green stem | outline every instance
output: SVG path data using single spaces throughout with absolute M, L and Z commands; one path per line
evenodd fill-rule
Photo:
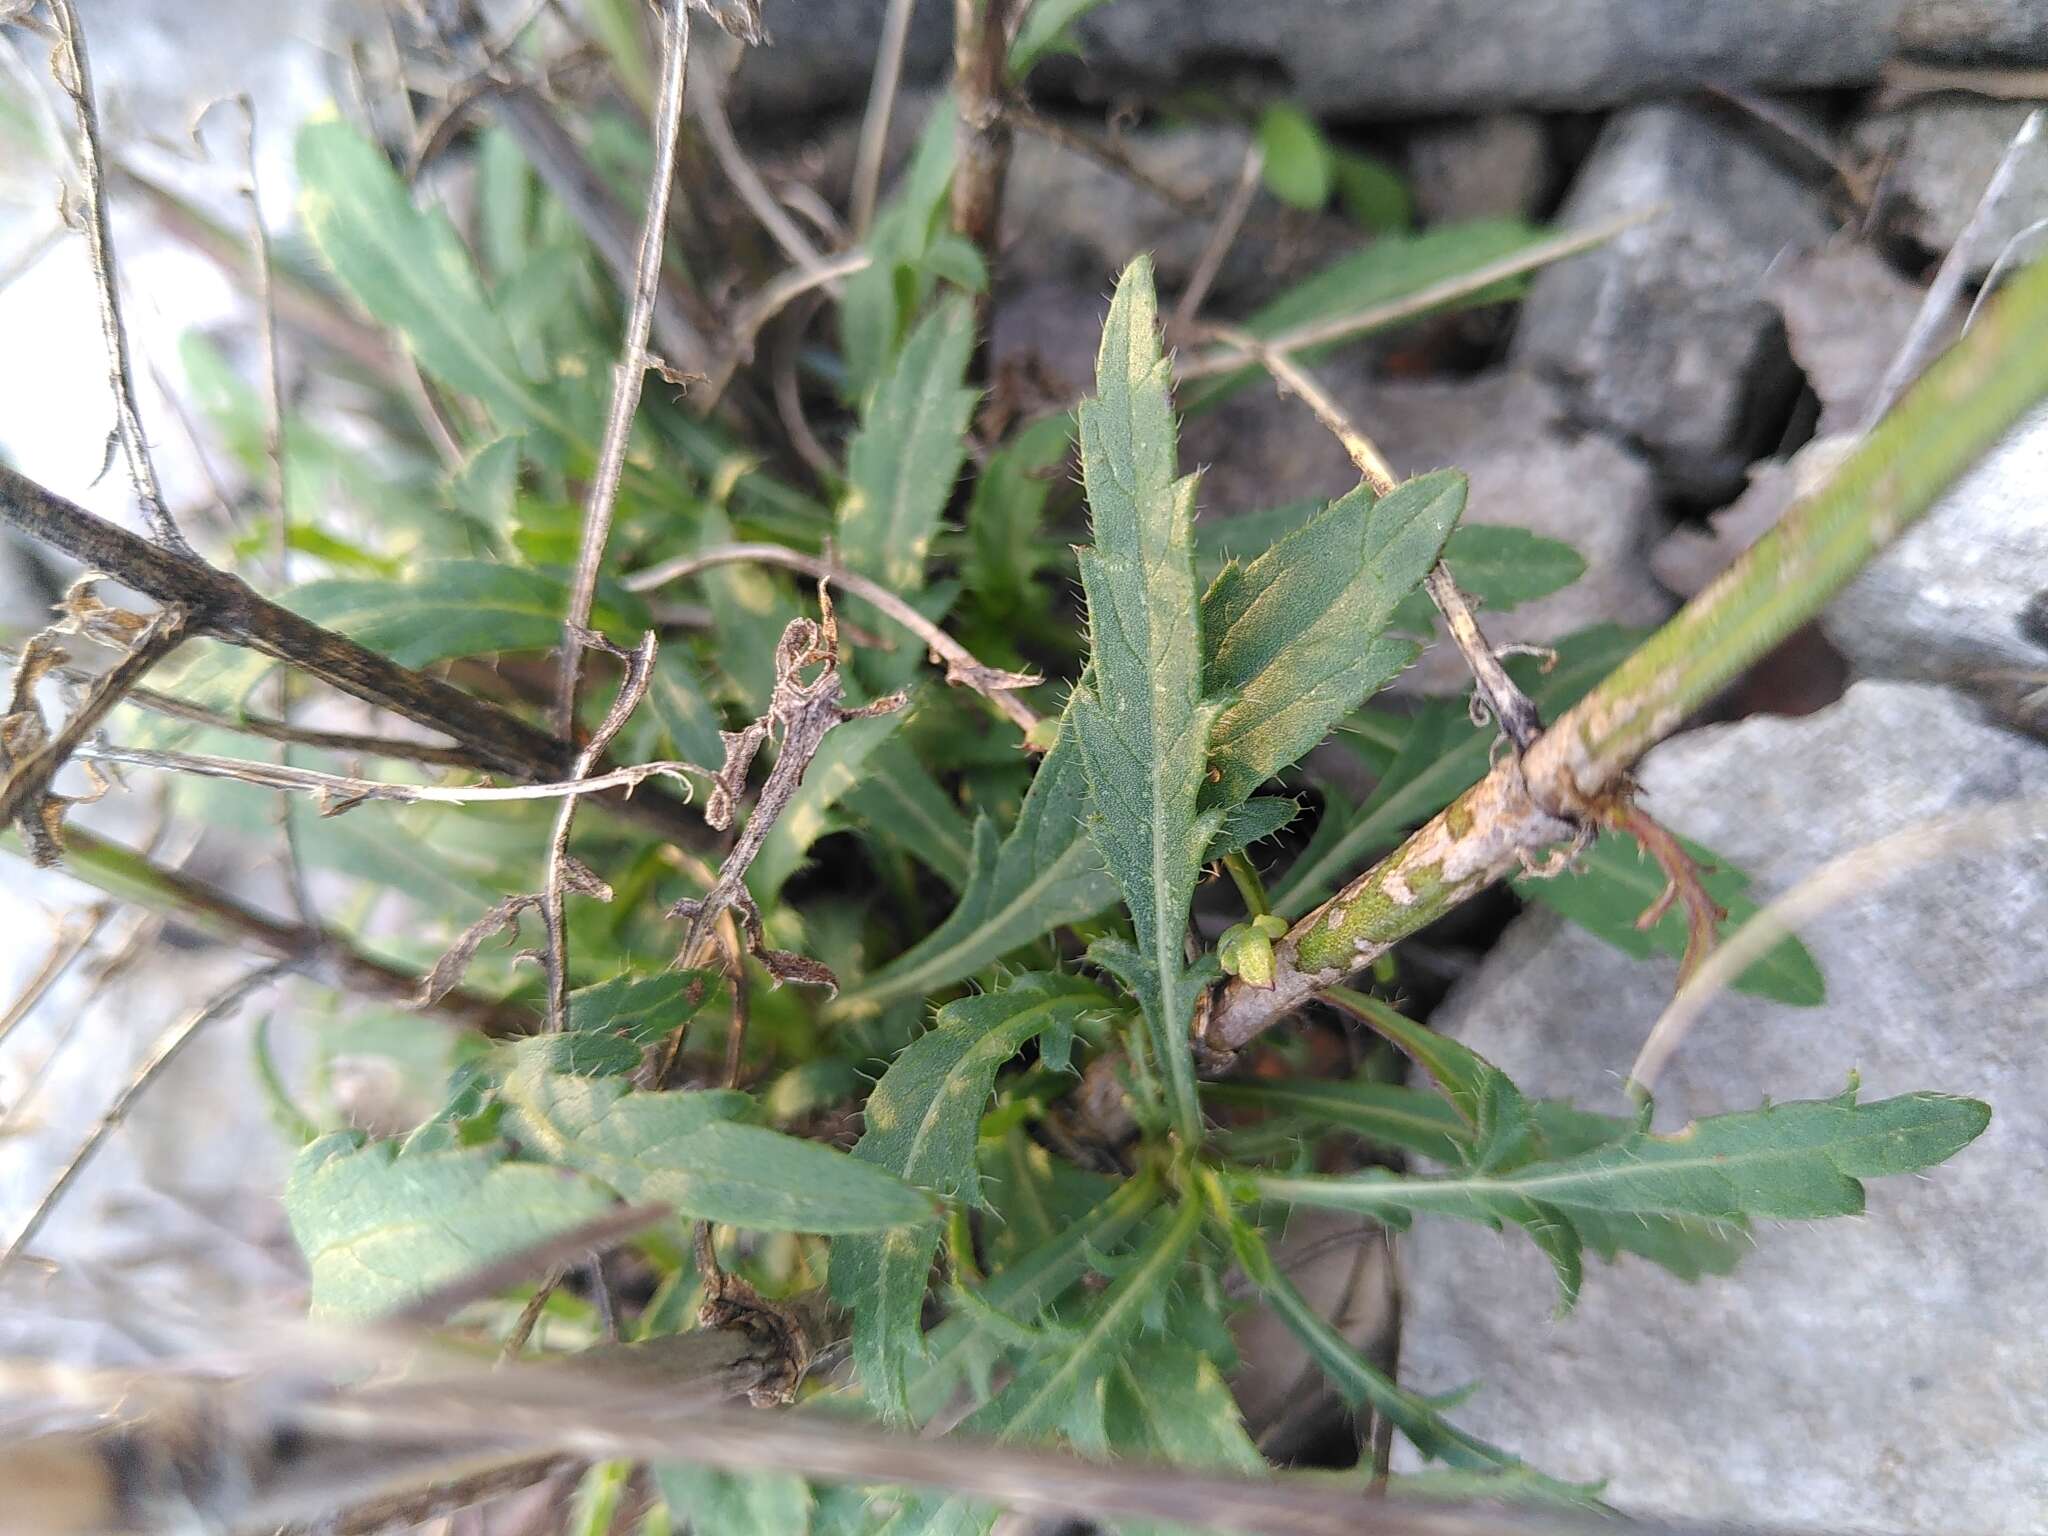
M 1272 908 L 1263 880 L 1245 852 L 1240 849 L 1225 856 L 1223 863 L 1239 892 L 1250 917 L 1268 916 Z
M 1819 491 L 1804 501 L 1518 758 L 1508 759 L 1379 863 L 1297 924 L 1276 949 L 1276 982 L 1269 989 L 1227 984 L 1211 1014 L 1204 1043 L 1215 1057 L 1226 1058 L 1323 987 L 1341 980 L 1539 852 L 1591 823 L 1647 749 L 1669 735 L 1765 652 L 1813 617 L 1878 551 L 1929 510 L 1951 485 L 2048 393 L 2048 261 L 2014 278 L 1994 307 L 1925 376 Z

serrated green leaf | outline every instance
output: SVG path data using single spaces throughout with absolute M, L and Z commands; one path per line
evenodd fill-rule
M 1147 1312 L 1165 1295 L 1195 1238 L 1203 1214 L 1198 1201 L 1185 1200 L 1154 1242 L 1113 1283 L 1094 1312 L 1070 1342 L 1021 1368 L 1013 1380 L 993 1399 L 965 1421 L 966 1432 L 1003 1441 L 1044 1439 L 1057 1435 L 1082 1454 L 1103 1455 L 1109 1450 L 1104 1415 L 1105 1382 L 1140 1329 Z
M 1316 124 L 1296 107 L 1276 103 L 1262 114 L 1255 135 L 1263 156 L 1263 178 L 1268 189 L 1282 201 L 1302 210 L 1316 211 L 1328 204 L 1336 171 L 1332 150 Z
M 490 305 L 461 240 L 443 213 L 419 211 L 383 154 L 346 123 L 330 120 L 306 125 L 297 143 L 301 216 L 323 259 L 359 304 L 377 320 L 402 334 L 424 368 L 447 386 L 486 402 L 501 426 L 544 425 L 565 439 L 572 436 L 555 407 L 522 371 L 513 343 Z
M 1472 1173 L 1506 1171 L 1540 1160 L 1566 1159 L 1635 1135 L 1635 1121 L 1586 1113 L 1561 1102 L 1528 1102 L 1505 1073 L 1458 1041 L 1411 1021 L 1380 1000 L 1345 988 L 1333 988 L 1325 995 L 1391 1041 L 1425 1071 L 1444 1094 L 1460 1126 L 1449 1156 L 1425 1153 Z M 1571 1216 L 1580 1241 L 1611 1263 L 1621 1251 L 1635 1253 L 1687 1279 L 1731 1271 L 1748 1245 L 1743 1229 L 1718 1220 L 1678 1214 L 1629 1213 L 1617 1218 L 1581 1209 Z M 1545 1216 L 1541 1233 L 1548 1242 L 1555 1223 Z
M 998 844 L 995 828 L 984 818 L 974 825 L 971 871 L 958 906 L 936 930 L 897 958 L 842 994 L 831 1011 L 846 1018 L 868 1017 L 905 998 L 931 996 L 1056 928 L 1093 917 L 1116 898 L 1117 888 L 1080 824 L 1089 793 L 1075 735 L 1065 728 L 1040 765 L 1014 827 Z
M 917 325 L 866 403 L 862 423 L 849 448 L 847 493 L 837 519 L 842 559 L 898 593 L 923 586 L 926 555 L 964 460 L 966 431 L 975 396 L 964 382 L 974 336 L 972 304 L 964 294 L 948 296 Z
M 890 1176 L 829 1147 L 734 1121 L 749 1108 L 745 1095 L 729 1091 L 631 1092 L 620 1078 L 569 1077 L 546 1072 L 523 1059 L 501 1089 L 515 1135 L 536 1154 L 599 1179 L 629 1200 L 667 1203 L 678 1215 L 762 1230 L 831 1233 L 873 1231 L 932 1220 L 930 1201 Z
M 651 976 L 637 976 L 629 972 L 569 993 L 567 1025 L 569 1032 L 599 1032 L 623 1035 L 643 1045 L 663 1039 L 690 1019 L 716 989 L 712 978 L 693 971 L 669 971 Z
M 1204 695 L 1200 606 L 1193 577 L 1191 527 L 1195 480 L 1177 476 L 1175 423 L 1168 393 L 1169 364 L 1160 351 L 1150 260 L 1141 256 L 1124 273 L 1104 324 L 1095 397 L 1080 406 L 1082 459 L 1095 545 L 1078 553 L 1090 617 L 1091 663 L 1070 704 L 1068 729 L 1077 737 L 1091 792 L 1089 831 L 1132 914 L 1142 966 L 1136 985 L 1181 1131 L 1191 1141 L 1200 1135 L 1192 1066 L 1185 1036 L 1193 999 L 1180 952 L 1196 878 L 1221 814 L 1200 808 L 1210 732 L 1220 709 Z
M 1688 940 L 1685 915 L 1674 907 L 1647 931 L 1636 927 L 1637 918 L 1659 898 L 1666 884 L 1665 875 L 1632 838 L 1605 831 L 1570 871 L 1550 880 L 1519 876 L 1511 882 L 1517 893 L 1546 905 L 1638 960 L 1656 953 L 1682 957 Z M 1733 983 L 1736 989 L 1795 1006 L 1817 1006 L 1825 1000 L 1825 982 L 1809 951 L 1789 936 L 1746 970 Z M 1729 914 L 1719 928 L 1724 939 L 1760 910 L 1746 893 L 1750 878 L 1703 845 L 1681 838 L 1682 845 L 1701 869 L 1701 886 Z
M 1974 1140 L 1990 1120 L 1989 1107 L 1972 1100 L 1922 1092 L 1859 1106 L 1851 1090 L 1837 1099 L 1796 1102 L 1703 1119 L 1670 1136 L 1638 1132 L 1572 1157 L 1537 1162 L 1507 1171 L 1435 1179 L 1368 1173 L 1342 1178 L 1253 1178 L 1259 1197 L 1402 1220 L 1416 1212 L 1447 1214 L 1495 1225 L 1510 1220 L 1530 1230 L 1554 1260 L 1565 1308 L 1575 1299 L 1578 1234 L 1570 1225 L 1582 1210 L 1609 1221 L 1623 1217 L 1689 1217 L 1741 1227 L 1756 1219 L 1805 1220 L 1862 1212 L 1864 1178 L 1911 1172 L 1937 1164 Z
M 1436 560 L 1465 506 L 1467 481 L 1456 471 L 1442 471 L 1407 482 L 1380 500 L 1363 485 L 1245 567 L 1226 566 L 1201 603 L 1206 687 L 1211 695 L 1230 699 L 1210 733 L 1211 780 L 1201 795 L 1205 807 L 1233 805 L 1322 740 L 1333 724 L 1413 661 L 1416 646 L 1383 634 L 1399 603 L 1417 587 Z
M 1428 1074 L 1469 1130 L 1457 1158 L 1475 1172 L 1503 1168 L 1527 1161 L 1535 1146 L 1536 1124 L 1527 1101 L 1506 1074 L 1455 1039 L 1410 1020 L 1379 999 L 1344 987 L 1327 989 L 1330 1000 L 1386 1038 Z
M 1070 1028 L 1083 1014 L 1108 1002 L 1099 989 L 1075 977 L 1027 974 L 1000 993 L 960 999 L 940 1010 L 934 1027 L 899 1054 L 866 1102 L 864 1133 L 852 1155 L 944 1198 L 980 1203 L 975 1147 L 979 1126 L 998 1069 L 1039 1033 L 1062 1022 Z M 930 1226 L 865 1238 L 842 1238 L 832 1246 L 832 1293 L 854 1313 L 854 1353 L 868 1399 L 887 1420 L 908 1422 L 908 1366 L 922 1346 L 921 1310 L 940 1233 Z
M 1226 814 L 1204 854 L 1203 863 L 1214 863 L 1276 834 L 1287 826 L 1299 812 L 1299 804 L 1286 796 L 1258 796 L 1231 808 Z
M 1241 1411 L 1222 1373 L 1210 1357 L 1178 1338 L 1147 1339 L 1137 1342 L 1110 1374 L 1105 1386 L 1105 1416 L 1108 1439 L 1119 1455 L 1140 1457 L 1162 1466 L 1223 1470 L 1246 1476 L 1266 1476 L 1273 1470 L 1246 1433 Z M 1119 1536 L 1189 1536 L 1194 1527 L 1120 1519 L 1112 1526 Z
M 549 1167 L 505 1162 L 501 1149 L 418 1151 L 401 1155 L 395 1143 L 362 1144 L 358 1133 L 342 1132 L 315 1140 L 297 1159 L 284 1194 L 286 1214 L 311 1275 L 311 1307 L 316 1318 L 365 1320 L 384 1315 L 490 1262 L 567 1232 L 605 1211 L 614 1197 L 596 1182 Z
M 1443 559 L 1462 590 L 1493 612 L 1504 612 L 1560 591 L 1584 575 L 1587 562 L 1571 545 L 1517 527 L 1467 523 L 1454 532 L 1446 546 Z
M 804 1536 L 811 1530 L 812 1491 L 800 1477 L 787 1473 L 737 1474 L 684 1463 L 662 1463 L 652 1469 L 675 1530 L 686 1528 L 696 1536 Z
M 1397 843 L 1402 832 L 1439 811 L 1486 774 L 1497 729 L 1472 725 L 1464 700 L 1434 700 L 1400 724 L 1403 746 L 1364 806 L 1348 817 L 1326 813 L 1325 824 L 1273 892 L 1274 909 L 1289 918 L 1299 917 L 1327 897 L 1374 852 Z M 1507 669 L 1550 720 L 1582 696 L 1636 648 L 1642 633 L 1613 626 L 1599 626 L 1560 640 L 1556 665 L 1545 673 L 1534 658 L 1513 658 Z
M 979 1296 L 984 1310 L 993 1309 L 1016 1323 L 1031 1323 L 1089 1271 L 1091 1256 L 1112 1248 L 1155 1208 L 1159 1198 L 1158 1180 L 1147 1171 L 1111 1187 L 1093 1206 L 1056 1225 L 1049 1221 L 1043 1239 L 1017 1253 L 992 1276 Z M 958 1311 L 926 1336 L 926 1365 L 914 1375 L 910 1396 L 913 1419 L 923 1424 L 942 1408 L 966 1376 L 984 1376 L 1003 1349 L 978 1316 Z

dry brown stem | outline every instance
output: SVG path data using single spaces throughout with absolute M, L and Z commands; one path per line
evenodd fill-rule
M 662 68 L 655 125 L 653 165 L 631 287 L 624 339 L 613 373 L 613 388 L 596 471 L 586 492 L 583 527 L 569 595 L 554 710 L 556 733 L 566 740 L 574 737 L 576 694 L 595 595 L 645 373 L 656 363 L 647 350 L 662 276 L 662 260 L 688 74 L 690 27 L 688 0 L 660 0 Z
M 732 825 L 754 756 L 768 741 L 779 740 L 779 754 L 760 791 L 757 803 L 704 898 L 678 901 L 668 914 L 689 924 L 675 960 L 680 967 L 701 964 L 715 922 L 728 911 L 738 920 L 747 948 L 778 983 L 795 982 L 837 990 L 837 978 L 820 961 L 767 947 L 761 915 L 745 885 L 746 875 L 773 827 L 783 816 L 826 735 L 842 723 L 896 712 L 908 698 L 900 692 L 852 709 L 844 707 L 839 663 L 838 630 L 827 587 L 820 585 L 821 620 L 792 619 L 777 646 L 775 683 L 767 712 L 739 732 L 722 732 L 727 753 L 706 806 L 706 821 L 721 832 Z M 744 980 L 735 974 L 736 989 Z
M 284 661 L 322 682 L 459 741 L 478 767 L 526 780 L 557 781 L 573 775 L 575 749 L 509 713 L 430 675 L 404 667 L 257 594 L 239 577 L 126 532 L 0 464 L 0 526 L 11 527 L 167 606 L 184 608 L 188 633 L 207 636 Z M 609 795 L 603 803 L 658 833 L 691 846 L 703 842 L 701 824 L 681 800 L 650 785 L 627 801 Z
M 823 584 L 834 584 L 869 603 L 924 642 L 936 662 L 943 663 L 947 682 L 977 691 L 1028 736 L 1041 717 L 1015 696 L 1015 690 L 1037 686 L 1043 679 L 990 667 L 895 593 L 859 573 L 784 546 L 762 543 L 736 543 L 673 559 L 626 577 L 621 584 L 628 592 L 643 593 L 727 563 L 756 563 L 774 565 L 803 573 Z
M 85 41 L 73 0 L 49 0 L 57 40 L 51 63 L 57 83 L 71 102 L 78 127 L 78 154 L 84 187 L 82 204 L 75 210 L 89 242 L 116 419 L 116 431 L 145 523 L 153 539 L 166 548 L 189 556 L 192 551 L 167 508 L 136 407 L 128 339 L 121 311 L 118 270 L 108 215 L 106 184 L 92 81 Z

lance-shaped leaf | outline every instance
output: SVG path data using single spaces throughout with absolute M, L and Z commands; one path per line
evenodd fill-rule
M 940 1010 L 934 1027 L 898 1055 L 866 1102 L 864 1133 L 852 1156 L 944 1198 L 980 1203 L 975 1148 L 981 1117 L 998 1069 L 1028 1041 L 1054 1025 L 1073 1026 L 1085 1012 L 1108 1001 L 1100 990 L 1077 978 L 1036 973 L 1022 977 L 1001 993 L 960 999 Z M 908 1368 L 922 1350 L 921 1310 L 939 1233 L 925 1225 L 873 1236 L 842 1238 L 832 1246 L 831 1281 L 834 1295 L 854 1312 L 854 1355 L 868 1399 L 887 1419 L 909 1421 Z
M 914 1376 L 910 1397 L 914 1421 L 924 1423 L 941 1410 L 965 1378 L 986 1380 L 991 1364 L 1007 1345 L 1001 1323 L 1029 1324 L 1088 1273 L 1092 1260 L 1114 1249 L 1156 1205 L 1161 1194 L 1156 1176 L 1147 1169 L 1115 1186 L 1099 1203 L 1002 1266 L 980 1291 L 978 1308 L 957 1310 L 925 1338 L 926 1365 Z
M 930 1200 L 882 1171 L 826 1146 L 736 1121 L 749 1106 L 745 1095 L 725 1090 L 633 1093 L 619 1077 L 582 1077 L 548 1072 L 540 1059 L 523 1056 L 501 1089 L 512 1133 L 535 1154 L 598 1179 L 629 1200 L 666 1203 L 680 1215 L 762 1230 L 832 1233 L 874 1231 L 928 1221 L 935 1215 Z
M 1190 1198 L 1163 1225 L 1157 1237 L 1119 1275 L 1084 1324 L 1056 1348 L 1024 1366 L 995 1398 L 967 1419 L 965 1431 L 1002 1440 L 1041 1440 L 1057 1435 L 1085 1454 L 1102 1455 L 1108 1451 L 1101 1383 L 1116 1366 L 1148 1315 L 1155 1314 L 1192 1243 L 1201 1222 L 1201 1205 Z
M 1415 1212 L 1435 1212 L 1498 1225 L 1511 1221 L 1527 1229 L 1554 1261 L 1565 1309 L 1576 1299 L 1579 1250 L 1589 1235 L 1574 1223 L 1582 1211 L 1601 1224 L 1636 1217 L 1693 1217 L 1741 1228 L 1756 1219 L 1801 1220 L 1862 1212 L 1864 1178 L 1917 1171 L 1941 1162 L 1974 1139 L 1989 1122 L 1989 1107 L 1977 1101 L 1926 1092 L 1858 1105 L 1854 1084 L 1836 1099 L 1795 1102 L 1701 1120 L 1670 1136 L 1638 1131 L 1575 1156 L 1535 1162 L 1508 1171 L 1423 1179 L 1372 1172 L 1341 1178 L 1252 1178 L 1249 1186 L 1261 1198 L 1355 1212 L 1398 1224 Z
M 358 1133 L 344 1132 L 322 1138 L 306 1147 L 295 1164 L 284 1195 L 286 1213 L 311 1275 L 311 1304 L 314 1315 L 332 1319 L 364 1319 L 383 1315 L 497 1258 L 507 1257 L 586 1223 L 613 1203 L 613 1194 L 593 1180 L 547 1167 L 505 1162 L 502 1148 L 401 1151 L 393 1142 L 363 1145 Z
M 1091 668 L 1072 698 L 1069 727 L 1077 737 L 1092 796 L 1089 829 L 1133 916 L 1140 967 L 1135 982 L 1182 1135 L 1193 1141 L 1200 1129 L 1186 1032 L 1194 998 L 1180 956 L 1194 885 L 1221 814 L 1199 806 L 1217 705 L 1204 697 L 1200 611 L 1193 570 L 1191 526 L 1195 479 L 1176 476 L 1176 428 L 1168 395 L 1169 364 L 1160 352 L 1151 266 L 1142 256 L 1125 271 L 1106 319 L 1098 362 L 1097 396 L 1079 407 L 1083 465 L 1095 544 L 1078 555 L 1090 616 Z
M 1087 806 L 1088 788 L 1074 732 L 1065 729 L 1041 763 L 1012 830 L 1000 842 L 993 824 L 983 817 L 974 826 L 970 875 L 958 905 L 938 928 L 886 966 L 842 994 L 830 1010 L 836 1017 L 866 1017 L 906 998 L 931 996 L 1056 928 L 1093 917 L 1116 898 L 1117 887 L 1080 823 Z
M 329 119 L 303 128 L 297 146 L 301 212 L 310 236 L 339 280 L 375 319 L 397 330 L 428 372 L 450 387 L 484 401 L 502 426 L 546 425 L 563 438 L 574 437 L 553 405 L 523 372 L 511 337 L 490 305 L 462 241 L 444 213 L 419 211 L 383 154 L 348 124 Z
M 1322 740 L 1332 726 L 1415 659 L 1419 647 L 1384 633 L 1400 602 L 1415 590 L 1434 563 L 1466 503 L 1467 479 L 1456 471 L 1441 471 L 1405 483 L 1382 499 L 1362 485 L 1244 567 L 1226 566 L 1204 597 L 1201 612 L 1207 691 L 1228 700 L 1210 735 L 1211 781 L 1201 794 L 1204 807 L 1235 805 Z
M 1504 612 L 1554 593 L 1578 580 L 1587 569 L 1583 557 L 1571 546 L 1518 527 L 1474 524 L 1458 528 L 1446 543 L 1442 560 L 1462 592 L 1484 611 Z M 1395 625 L 1427 633 L 1435 625 L 1436 609 L 1426 593 L 1417 592 L 1404 601 L 1395 616 Z
M 838 533 L 843 557 L 851 566 L 899 592 L 923 586 L 925 557 L 964 459 L 966 430 L 975 394 L 963 384 L 973 341 L 973 309 L 966 295 L 954 294 L 941 301 L 917 326 L 867 402 L 862 423 L 848 450 L 848 492 L 838 512 Z
M 1448 1421 L 1436 1403 L 1401 1387 L 1376 1368 L 1308 1301 L 1280 1270 L 1261 1236 L 1247 1224 L 1237 1220 L 1232 1226 L 1233 1248 L 1243 1269 L 1281 1320 L 1296 1336 L 1335 1389 L 1354 1408 L 1369 1404 L 1395 1425 L 1423 1456 L 1460 1469 L 1476 1472 L 1513 1471 L 1536 1480 L 1554 1495 L 1576 1502 L 1591 1502 L 1592 1490 L 1544 1478 L 1508 1452 L 1467 1433 Z
M 1438 1158 L 1474 1174 L 1518 1168 L 1539 1161 L 1571 1157 L 1634 1136 L 1639 1128 L 1634 1121 L 1587 1113 L 1562 1102 L 1529 1102 L 1503 1071 L 1458 1041 L 1406 1018 L 1381 1000 L 1344 988 L 1331 988 L 1325 997 L 1387 1038 L 1428 1075 L 1462 1125 L 1450 1156 Z M 1617 1217 L 1579 1208 L 1570 1219 L 1580 1242 L 1610 1262 L 1622 1251 L 1636 1253 L 1686 1279 L 1732 1270 L 1748 1246 L 1743 1229 L 1723 1221 L 1689 1214 L 1633 1212 Z M 1548 1241 L 1556 1224 L 1549 1213 L 1539 1213 L 1542 1239 Z
M 1637 927 L 1637 919 L 1655 903 L 1665 888 L 1666 876 L 1632 838 L 1606 831 L 1569 871 L 1553 879 L 1516 878 L 1513 883 L 1517 893 L 1552 908 L 1638 960 L 1656 953 L 1682 957 L 1688 944 L 1685 914 L 1674 907 L 1647 930 Z M 1737 989 L 1796 1006 L 1818 1006 L 1825 998 L 1825 983 L 1810 953 L 1795 939 L 1787 938 L 1747 969 L 1732 983 Z M 1711 850 L 1686 838 L 1679 840 L 1701 871 L 1700 881 L 1707 894 L 1728 913 L 1719 929 L 1724 939 L 1755 915 L 1759 905 L 1746 894 L 1750 878 Z

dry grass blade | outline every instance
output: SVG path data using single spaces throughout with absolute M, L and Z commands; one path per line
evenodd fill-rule
M 1266 345 L 1283 355 L 1403 323 L 1496 285 L 1602 245 L 1624 231 L 1661 215 L 1665 209 L 1659 205 L 1626 213 L 1577 232 L 1540 241 L 1515 254 L 1378 305 L 1305 325 L 1266 339 Z M 1234 371 L 1258 360 L 1238 346 L 1227 345 L 1210 352 L 1176 362 L 1175 377 L 1181 384 Z
M 891 115 L 900 85 L 905 49 L 916 0 L 889 0 L 859 140 L 849 214 L 853 237 L 864 240 L 872 222 L 879 191 Z
M 645 376 L 653 362 L 647 350 L 662 276 L 662 259 L 688 73 L 690 37 L 689 8 L 685 0 L 663 0 L 660 7 L 662 64 L 656 119 L 653 166 L 629 301 L 624 341 L 613 371 L 613 388 L 597 466 L 586 495 L 582 533 L 567 608 L 554 711 L 557 733 L 566 740 L 574 734 L 576 697 L 584 646 L 633 424 Z
M 237 1008 L 252 992 L 276 979 L 285 967 L 275 964 L 250 971 L 160 1035 L 139 1067 L 41 1197 L 0 1256 L 0 1274 L 21 1257 L 76 1180 L 132 1110 L 139 1099 L 203 1027 Z
M 315 796 L 323 816 L 339 815 L 371 801 L 471 805 L 571 798 L 614 790 L 630 791 L 652 778 L 683 780 L 707 771 L 682 761 L 664 760 L 626 766 L 580 779 L 504 786 L 452 786 L 393 783 L 232 757 L 110 745 L 84 745 L 74 755 L 81 760 L 236 781 L 263 788 Z
M 1699 965 L 1683 983 L 1652 1028 L 1628 1073 L 1631 1094 L 1649 1095 L 1663 1069 L 1707 1005 L 1749 967 L 1787 937 L 1830 908 L 1847 900 L 1865 898 L 1888 881 L 1930 863 L 2042 837 L 2048 830 L 2048 798 L 2008 802 L 1932 819 L 1834 858 L 1761 909 Z
M 609 902 L 612 892 L 567 854 L 580 795 L 572 794 L 563 799 L 553 824 L 541 898 L 541 910 L 546 933 L 545 962 L 548 982 L 547 1027 L 555 1031 L 566 1027 L 568 984 L 567 930 L 564 901 L 570 889 Z M 624 660 L 626 673 L 605 717 L 576 761 L 577 777 L 587 776 L 645 697 L 651 682 L 657 647 L 655 634 L 648 632 L 633 652 L 625 652 L 591 631 L 580 632 L 575 644 L 601 649 Z
M 57 41 L 51 62 L 56 81 L 73 105 L 79 136 L 78 154 L 84 185 L 83 203 L 77 210 L 90 245 L 108 366 L 108 380 L 116 411 L 116 431 L 147 528 L 158 543 L 183 554 L 193 553 L 168 511 L 136 407 L 128 340 L 121 312 L 118 272 L 108 216 L 106 185 L 91 74 L 83 32 L 73 0 L 49 0 Z
M 1867 434 L 1887 414 L 1927 360 L 1929 354 L 1982 253 L 1980 249 L 1997 211 L 2048 116 L 2048 109 L 2036 109 L 2022 122 L 1986 183 L 1968 221 L 1941 262 L 1909 330 L 1867 408 L 1859 430 Z
M 95 682 L 60 729 L 49 733 L 31 695 L 37 666 L 53 666 L 68 658 L 47 644 L 39 651 L 35 639 L 23 650 L 7 715 L 0 722 L 0 762 L 9 770 L 0 784 L 0 825 L 17 824 L 36 864 L 47 867 L 61 859 L 63 811 L 74 801 L 51 791 L 53 777 L 141 679 L 176 648 L 186 636 L 186 614 L 182 608 L 166 607 L 146 621 L 133 616 L 137 626 L 128 637 L 126 654 Z M 92 583 L 90 576 L 73 587 L 74 598 Z M 103 630 L 95 637 L 112 640 L 116 636 Z M 62 623 L 44 635 L 62 633 Z

